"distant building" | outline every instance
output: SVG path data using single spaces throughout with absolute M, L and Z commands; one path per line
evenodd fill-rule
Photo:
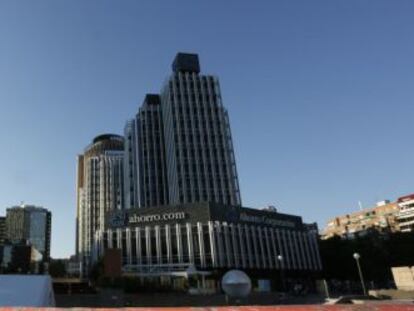
M 12 244 L 8 242 L 5 244 L 0 245 L 0 273 L 17 273 L 21 274 L 32 273 L 38 273 L 44 271 L 40 271 L 44 267 L 40 264 L 43 259 L 42 254 L 38 251 L 32 245 L 20 244 Z
M 82 265 L 81 262 L 77 261 L 70 261 L 70 260 L 65 263 L 65 265 L 66 273 L 68 277 L 80 277 L 81 275 L 82 270 L 81 265 Z
M 327 239 L 336 236 L 347 238 L 352 238 L 359 235 L 363 235 L 372 230 L 380 232 L 396 232 L 400 230 L 398 221 L 397 220 L 397 216 L 399 212 L 399 207 L 396 201 L 392 203 L 387 200 L 376 203 L 378 204 L 374 207 L 365 209 L 341 216 L 336 217 L 329 221 L 322 234 L 322 239 Z
M 273 212 L 277 212 L 277 208 L 276 207 L 272 205 L 268 205 L 268 206 L 261 208 L 261 210 L 266 211 Z
M 76 255 L 73 255 L 66 259 L 61 259 L 65 266 L 65 272 L 67 277 L 79 277 L 81 276 L 82 268 L 82 264 L 78 259 Z
M 0 217 L 0 245 L 3 244 L 4 244 L 6 237 L 6 217 Z
M 23 208 L 18 207 L 15 207 L 7 209 L 6 226 L 6 235 L 7 239 L 16 244 L 24 240 L 28 233 L 28 225 L 25 226 L 25 224 L 29 224 L 29 220 Z
M 401 232 L 409 232 L 414 231 L 414 193 L 409 195 L 398 198 L 397 203 L 399 207 L 399 212 L 397 216 L 397 218 Z
M 6 238 L 13 244 L 25 243 L 31 245 L 42 254 L 44 260 L 48 261 L 50 257 L 51 227 L 51 212 L 44 208 L 30 205 L 24 205 L 8 208 L 6 211 Z
M 304 223 L 303 225 L 305 230 L 309 233 L 311 233 L 317 235 L 319 234 L 319 230 L 318 225 L 315 221 L 314 223 Z
M 96 137 L 90 145 L 86 147 L 84 153 L 78 156 L 77 177 L 77 208 L 76 231 L 76 253 L 79 259 L 88 270 L 93 239 L 96 231 L 103 228 L 105 212 L 115 209 L 122 209 L 124 204 L 124 187 L 124 137 L 112 134 L 105 134 Z

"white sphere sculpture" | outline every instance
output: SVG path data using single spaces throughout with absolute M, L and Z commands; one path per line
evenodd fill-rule
M 250 279 L 247 274 L 242 271 L 238 270 L 230 270 L 223 276 L 222 281 L 222 287 L 224 291 L 229 297 L 236 298 L 242 298 L 247 297 L 250 293 L 252 287 Z

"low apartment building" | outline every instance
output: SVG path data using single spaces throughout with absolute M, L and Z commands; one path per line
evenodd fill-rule
M 412 195 L 409 195 L 398 198 L 397 202 L 399 208 L 399 212 L 397 216 L 397 220 L 401 231 L 404 232 L 409 232 L 414 231 L 414 194 L 410 194 Z
M 400 225 L 397 219 L 399 212 L 399 207 L 398 202 L 391 202 L 387 200 L 376 203 L 375 207 L 364 209 L 345 215 L 336 217 L 330 220 L 327 225 L 322 234 L 322 239 L 328 239 L 335 236 L 340 236 L 346 238 L 353 238 L 359 235 L 363 235 L 372 230 L 380 232 L 396 232 L 400 231 Z

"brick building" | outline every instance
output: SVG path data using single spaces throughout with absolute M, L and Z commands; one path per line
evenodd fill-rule
M 365 209 L 348 214 L 336 217 L 328 221 L 327 225 L 322 234 L 322 239 L 327 239 L 335 236 L 339 236 L 347 238 L 352 238 L 359 235 L 363 235 L 372 230 L 380 232 L 397 232 L 401 230 L 397 218 L 399 211 L 398 202 L 391 202 L 386 200 L 377 203 L 375 207 Z

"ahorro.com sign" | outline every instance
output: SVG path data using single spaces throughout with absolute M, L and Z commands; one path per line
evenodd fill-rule
M 163 221 L 181 220 L 186 218 L 186 216 L 187 216 L 185 212 L 172 212 L 170 213 L 157 214 L 143 215 L 138 215 L 134 214 L 129 216 L 128 221 L 131 224 L 147 223 Z

